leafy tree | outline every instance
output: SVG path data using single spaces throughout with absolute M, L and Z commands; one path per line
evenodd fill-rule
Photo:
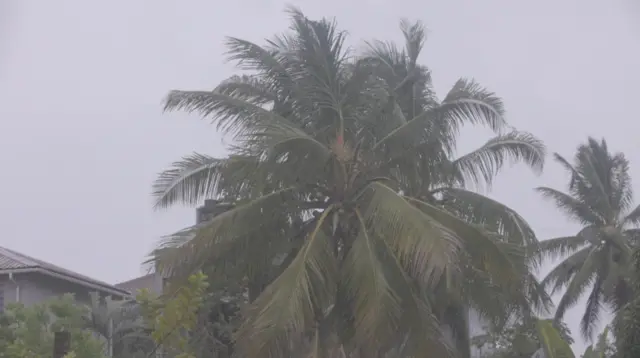
M 172 91 L 167 98 L 165 109 L 196 112 L 215 121 L 219 129 L 233 137 L 229 158 L 214 158 L 197 152 L 182 159 L 160 175 L 153 187 L 159 209 L 179 203 L 196 204 L 205 198 L 219 198 L 233 207 L 213 219 L 169 237 L 156 254 L 160 270 L 181 277 L 204 268 L 215 279 L 248 283 L 250 303 L 236 337 L 241 353 L 251 357 L 282 357 L 303 351 L 317 357 L 335 350 L 350 356 L 377 357 L 389 352 L 406 357 L 426 351 L 445 357 L 451 352 L 441 326 L 452 332 L 458 349 L 468 356 L 467 308 L 471 307 L 487 318 L 498 321 L 545 305 L 549 301 L 531 273 L 531 261 L 523 246 L 537 242 L 533 231 L 517 213 L 502 204 L 466 189 L 468 185 L 488 185 L 503 165 L 512 161 L 525 163 L 538 171 L 543 167 L 544 145 L 530 134 L 513 131 L 505 120 L 502 100 L 472 80 L 459 79 L 442 101 L 433 94 L 429 70 L 417 62 L 425 38 L 422 24 L 403 21 L 401 27 L 406 43 L 403 49 L 378 41 L 369 43 L 369 51 L 357 56 L 345 44 L 346 35 L 330 20 L 314 21 L 291 9 L 291 32 L 276 37 L 264 46 L 236 38 L 228 38 L 229 58 L 237 62 L 245 74 L 232 77 L 211 91 Z M 486 125 L 498 134 L 476 151 L 455 157 L 458 129 L 465 124 Z
M 157 298 L 151 297 L 147 291 L 141 292 L 137 298 L 148 323 L 151 328 L 151 335 L 156 344 L 155 348 L 147 355 L 150 356 L 159 349 L 175 358 L 195 358 L 194 349 L 189 343 L 197 324 L 199 311 L 202 305 L 208 284 L 204 273 L 198 273 L 190 276 L 185 284 L 170 290 L 171 294 L 167 296 Z
M 573 357 L 573 353 L 569 347 L 573 342 L 569 329 L 565 324 L 543 319 L 526 319 L 513 324 L 509 324 L 502 327 L 495 327 L 488 329 L 488 333 L 483 335 L 474 337 L 473 344 L 484 352 L 483 358 L 531 358 L 537 350 L 543 349 L 546 352 L 551 352 L 547 356 L 548 358 L 557 357 Z
M 572 307 L 590 285 L 591 289 L 581 322 L 581 333 L 586 337 L 591 337 L 603 303 L 618 309 L 631 299 L 631 290 L 626 280 L 631 249 L 640 232 L 636 227 L 640 220 L 640 207 L 633 207 L 633 194 L 628 162 L 622 153 L 610 153 L 606 142 L 589 138 L 587 142 L 579 146 L 572 163 L 558 154 L 554 155 L 555 160 L 565 168 L 571 176 L 567 193 L 546 187 L 536 188 L 544 197 L 552 200 L 569 218 L 582 225 L 583 229 L 574 235 L 542 241 L 539 246 L 542 255 L 553 258 L 566 257 L 541 282 L 552 294 L 565 287 L 565 291 L 557 307 L 556 317 L 562 317 L 568 308 Z
M 21 304 L 10 304 L 3 314 L 1 323 L 2 329 L 0 356 L 10 358 L 38 358 L 51 356 L 53 349 L 53 338 L 55 332 L 63 330 L 68 331 L 71 335 L 71 350 L 75 358 L 104 358 L 104 343 L 95 337 L 92 332 L 85 327 L 85 318 L 88 312 L 87 307 L 76 303 L 72 295 L 66 295 L 59 298 L 52 299 L 44 303 L 26 307 Z

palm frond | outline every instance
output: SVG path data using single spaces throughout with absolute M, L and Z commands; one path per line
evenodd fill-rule
M 206 198 L 211 198 L 219 193 L 219 184 L 222 178 L 224 170 L 230 163 L 230 159 L 224 159 L 214 158 L 207 155 L 197 153 L 193 153 L 179 161 L 173 163 L 171 168 L 164 171 L 159 174 L 153 185 L 153 192 L 152 194 L 155 198 L 154 208 L 166 208 L 174 205 L 178 203 L 183 203 L 189 205 L 195 205 Z
M 510 163 L 523 162 L 532 168 L 538 175 L 543 169 L 546 152 L 544 145 L 540 140 L 528 133 L 518 132 L 514 131 L 491 139 L 481 147 L 467 154 L 460 157 L 453 161 L 454 174 L 463 184 L 469 181 L 473 183 L 486 183 L 489 187 L 493 179 L 504 165 Z
M 591 292 L 588 297 L 584 312 L 580 324 L 580 329 L 582 336 L 587 338 L 592 339 L 595 326 L 595 324 L 599 322 L 599 318 L 603 303 L 603 286 L 604 280 L 602 276 L 599 276 L 595 278 Z
M 240 349 L 246 352 L 247 356 L 273 358 L 287 356 L 293 342 L 300 338 L 309 328 L 313 327 L 318 318 L 318 312 L 329 306 L 334 298 L 337 279 L 337 264 L 328 238 L 324 234 L 322 228 L 327 217 L 331 212 L 332 208 L 327 208 L 317 221 L 315 229 L 311 232 L 302 248 L 291 263 L 283 272 L 258 298 L 253 305 L 251 318 L 242 326 L 238 334 L 238 339 L 246 343 Z
M 578 235 L 574 236 L 560 237 L 540 241 L 537 246 L 537 252 L 542 256 L 554 260 L 565 257 L 570 254 L 571 254 L 580 249 L 588 243 L 588 241 L 583 235 Z
M 451 232 L 463 246 L 467 254 L 476 258 L 475 267 L 489 274 L 494 283 L 504 287 L 515 286 L 515 282 L 520 284 L 522 275 L 527 271 L 526 266 L 517 264 L 525 262 L 524 251 L 518 250 L 522 246 L 506 243 L 498 239 L 490 233 L 485 231 L 479 226 L 468 223 L 452 214 L 428 203 L 412 198 L 407 198 L 408 201 L 415 204 L 428 216 Z
M 256 71 L 263 75 L 263 78 L 279 82 L 286 85 L 290 85 L 292 80 L 289 72 L 283 63 L 282 55 L 276 51 L 270 51 L 258 45 L 246 40 L 232 37 L 228 37 L 226 41 L 226 47 L 228 48 L 227 57 L 228 61 L 236 62 L 237 66 L 244 70 Z
M 205 117 L 213 116 L 212 121 L 217 125 L 217 129 L 225 133 L 242 134 L 257 124 L 272 123 L 284 120 L 284 118 L 276 113 L 243 99 L 244 96 L 235 97 L 231 95 L 215 91 L 182 91 L 174 90 L 169 93 L 165 100 L 164 111 L 172 111 L 181 110 L 189 113 L 196 112 Z
M 504 118 L 505 111 L 503 101 L 493 93 L 482 87 L 478 83 L 473 80 L 463 79 L 459 79 L 443 100 L 440 106 L 439 113 L 443 116 L 448 118 L 455 127 L 465 123 L 485 125 L 498 133 L 506 127 L 506 122 Z
M 566 310 L 574 305 L 582 294 L 593 281 L 593 279 L 597 272 L 598 268 L 598 252 L 594 250 L 591 250 L 582 263 L 578 271 L 573 276 L 566 289 L 566 290 L 558 303 L 556 311 L 556 318 L 560 319 L 565 315 Z
M 547 358 L 574 358 L 573 352 L 570 346 L 562 337 L 555 327 L 552 320 L 537 320 L 536 325 L 536 331 Z
M 438 194 L 442 196 L 441 202 L 444 207 L 467 221 L 484 226 L 487 230 L 495 232 L 503 236 L 510 242 L 526 246 L 537 245 L 537 239 L 533 230 L 523 217 L 514 210 L 509 207 L 490 198 L 471 191 L 459 188 L 444 188 L 435 190 L 433 194 Z
M 585 225 L 593 225 L 604 224 L 604 219 L 589 206 L 585 203 L 564 193 L 552 188 L 544 187 L 539 187 L 534 189 L 544 197 L 544 198 L 552 200 L 558 208 L 562 210 L 568 217 Z
M 215 92 L 245 101 L 260 106 L 264 106 L 270 104 L 274 104 L 278 99 L 277 94 L 273 93 L 271 86 L 258 76 L 251 76 L 245 75 L 239 76 L 235 75 L 221 83 L 215 88 Z
M 226 254 L 228 249 L 236 244 L 236 240 L 249 238 L 260 239 L 251 234 L 259 232 L 277 221 L 287 217 L 293 213 L 299 213 L 302 201 L 295 188 L 286 188 L 243 203 L 237 203 L 235 207 L 214 217 L 208 221 L 168 236 L 161 242 L 152 259 L 157 262 L 157 269 L 171 273 L 186 267 L 190 270 L 202 268 L 208 261 Z
M 378 349 L 382 349 L 388 342 L 380 341 L 384 337 L 391 338 L 401 324 L 402 304 L 401 294 L 395 291 L 385 274 L 385 268 L 381 259 L 378 239 L 371 234 L 362 215 L 357 211 L 357 218 L 360 225 L 359 232 L 344 262 L 343 270 L 349 297 L 354 301 L 354 324 L 356 335 L 356 339 L 364 345 L 370 345 L 379 344 Z
M 403 343 L 399 348 L 404 354 L 413 355 L 418 355 L 422 352 L 430 352 L 441 357 L 450 357 L 454 350 L 446 339 L 430 302 L 426 298 L 419 285 L 408 275 L 397 254 L 388 241 L 378 238 L 376 249 L 388 280 L 397 296 L 402 298 L 402 313 L 395 336 L 403 337 Z M 357 211 L 361 225 L 366 224 L 361 214 Z
M 408 66 L 409 70 L 415 68 L 419 56 L 424 45 L 426 35 L 424 25 L 419 21 L 412 23 L 406 19 L 402 19 L 400 23 L 401 32 L 402 32 L 405 39 L 405 45 L 406 55 L 409 61 Z
M 548 290 L 550 295 L 552 295 L 559 291 L 563 287 L 568 285 L 572 278 L 580 269 L 586 259 L 590 254 L 591 250 L 590 246 L 585 248 L 581 249 L 558 264 L 545 277 L 542 281 L 541 284 L 544 288 Z
M 370 191 L 364 214 L 369 230 L 384 238 L 395 251 L 410 275 L 425 283 L 437 280 L 444 270 L 455 262 L 460 243 L 455 234 L 406 200 L 391 188 L 379 182 L 371 182 L 368 187 Z

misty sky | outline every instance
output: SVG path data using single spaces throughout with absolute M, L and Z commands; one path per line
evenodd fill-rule
M 363 39 L 399 40 L 398 22 L 401 17 L 424 21 L 430 31 L 421 62 L 432 68 L 435 88 L 443 96 L 458 77 L 473 77 L 505 98 L 510 123 L 542 138 L 550 150 L 571 157 L 576 146 L 588 136 L 605 137 L 613 150 L 624 151 L 630 160 L 638 194 L 640 182 L 639 121 L 637 107 L 640 97 L 640 8 L 630 0 L 549 0 L 527 1 L 499 0 L 415 0 L 411 1 L 345 0 L 300 1 L 250 0 L 223 1 L 205 0 L 88 1 L 84 0 L 0 0 L 0 246 L 4 246 L 114 284 L 142 273 L 140 263 L 160 236 L 192 224 L 196 213 L 189 207 L 154 213 L 149 188 L 157 172 L 192 150 L 224 156 L 222 140 L 211 125 L 195 116 L 161 113 L 161 100 L 170 89 L 210 89 L 234 70 L 223 61 L 223 38 L 228 35 L 259 41 L 286 28 L 285 3 L 297 5 L 310 17 L 335 16 L 341 27 L 349 31 L 352 45 L 361 45 Z M 543 176 L 537 177 L 521 166 L 505 170 L 495 184 L 491 195 L 518 210 L 532 225 L 541 239 L 575 233 L 577 227 L 568 223 L 551 204 L 540 199 L 531 189 L 541 184 L 561 188 L 567 179 L 558 166 L 549 161 Z M 577 339 L 581 309 L 570 311 L 567 318 Z M 467 149 L 486 139 L 482 130 L 465 136 Z

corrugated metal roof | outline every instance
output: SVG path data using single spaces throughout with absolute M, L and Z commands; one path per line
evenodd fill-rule
M 102 287 L 106 289 L 118 291 L 123 293 L 127 293 L 127 291 L 110 284 L 94 279 L 49 263 L 17 252 L 0 246 L 0 271 L 25 270 L 31 269 L 38 270 L 36 269 L 44 270 L 88 283 L 93 285 Z

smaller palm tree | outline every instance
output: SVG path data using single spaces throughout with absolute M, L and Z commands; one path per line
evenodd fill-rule
M 84 318 L 86 328 L 94 332 L 103 338 L 106 342 L 106 349 L 109 357 L 120 358 L 124 358 L 143 357 L 154 348 L 155 344 L 148 329 L 143 322 L 140 307 L 135 301 L 116 301 L 109 299 L 101 299 L 100 295 L 96 293 L 91 293 L 91 302 L 87 310 L 87 314 Z
M 635 228 L 640 221 L 640 207 L 633 208 L 633 194 L 628 162 L 622 153 L 610 153 L 605 141 L 589 138 L 587 142 L 579 146 L 572 163 L 558 154 L 554 155 L 555 160 L 565 168 L 571 176 L 567 193 L 546 187 L 538 187 L 537 191 L 550 200 L 573 221 L 583 226 L 577 234 L 543 241 L 539 243 L 539 252 L 541 256 L 550 258 L 565 257 L 541 282 L 552 294 L 565 287 L 565 291 L 557 307 L 556 318 L 561 318 L 569 307 L 574 306 L 581 295 L 592 285 L 581 323 L 581 332 L 584 337 L 591 337 L 603 303 L 617 309 L 630 299 L 631 293 L 626 277 L 631 250 L 640 235 L 640 230 Z

